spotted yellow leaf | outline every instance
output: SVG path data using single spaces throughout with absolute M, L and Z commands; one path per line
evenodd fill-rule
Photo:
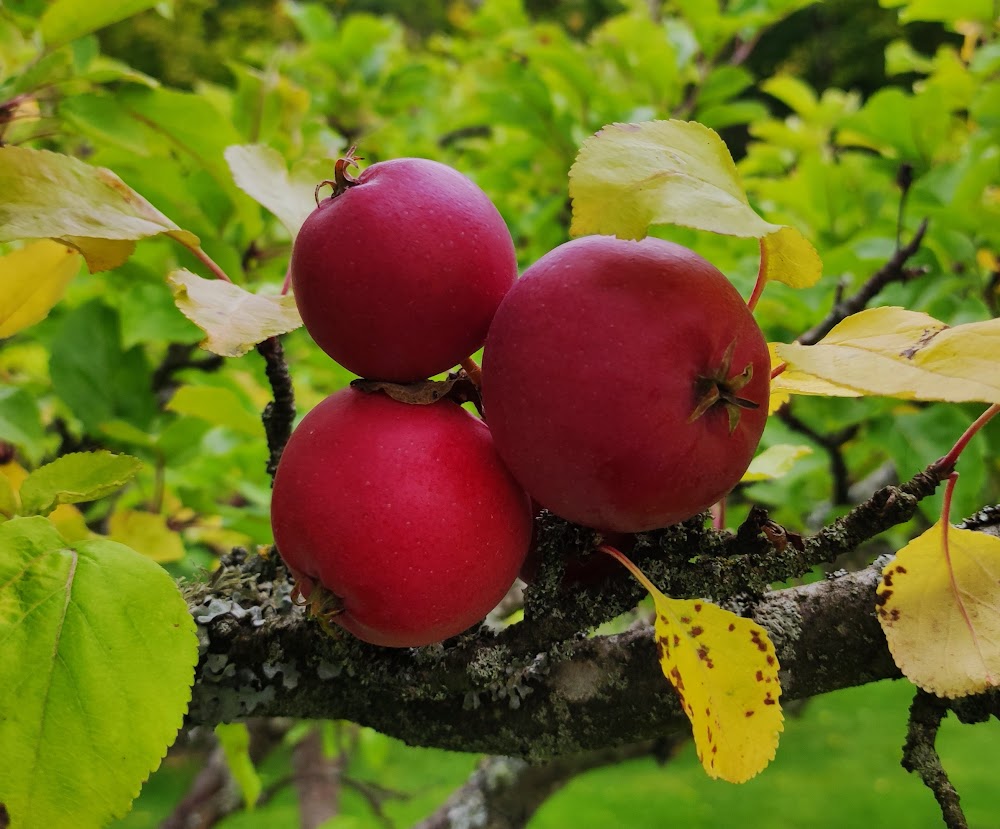
M 633 563 L 612 547 L 601 548 L 622 563 L 653 597 L 656 615 L 655 634 L 661 669 L 676 691 L 691 724 L 698 758 L 709 776 L 735 783 L 746 782 L 764 769 L 774 757 L 783 726 L 777 656 L 766 631 L 756 623 L 706 601 L 673 599 L 660 592 Z
M 80 269 L 82 258 L 74 249 L 50 240 L 40 240 L 0 257 L 0 339 L 6 338 L 44 319 L 53 307 L 62 297 L 68 284 Z
M 942 697 L 952 698 L 981 692 L 1000 685 L 1000 538 L 979 532 L 947 526 L 939 522 L 905 546 L 885 568 L 877 591 L 876 610 L 894 660 L 902 672 L 915 684 Z
M 957 402 L 1000 402 L 1000 318 L 951 327 L 925 314 L 896 307 L 883 307 L 863 311 L 849 317 L 833 328 L 825 338 L 815 345 L 777 344 L 774 352 L 787 367 L 774 381 L 771 391 L 810 395 L 843 396 L 876 395 L 918 400 Z

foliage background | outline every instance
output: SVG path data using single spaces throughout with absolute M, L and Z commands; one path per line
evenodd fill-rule
M 55 149 L 112 169 L 177 223 L 199 235 L 207 252 L 241 285 L 277 291 L 284 278 L 290 244 L 286 229 L 235 186 L 222 153 L 231 144 L 262 143 L 274 148 L 303 179 L 318 181 L 338 154 L 357 141 L 368 162 L 403 155 L 435 157 L 469 174 L 491 195 L 511 229 L 523 267 L 568 237 L 567 173 L 582 140 L 606 123 L 673 117 L 696 119 L 720 131 L 731 147 L 752 198 L 767 219 L 797 226 L 818 247 L 826 267 L 819 286 L 799 292 L 772 285 L 757 308 L 768 339 L 789 341 L 821 319 L 839 294 L 859 287 L 927 217 L 930 228 L 915 263 L 924 275 L 887 288 L 878 302 L 907 306 L 955 324 L 995 316 L 1000 302 L 1000 55 L 994 2 L 734 0 L 520 2 L 222 2 L 178 0 L 89 32 L 87 2 L 17 2 L 0 6 L 0 101 L 0 134 L 7 143 Z M 164 515 L 184 554 L 165 563 L 175 576 L 194 577 L 230 546 L 269 543 L 269 487 L 258 415 L 270 394 L 256 358 L 223 363 L 196 350 L 201 333 L 178 313 L 162 276 L 177 266 L 198 270 L 201 264 L 166 239 L 143 241 L 128 263 L 108 273 L 79 276 L 48 320 L 0 344 L 0 434 L 27 468 L 71 449 L 104 446 L 145 459 L 147 472 L 119 500 L 92 505 L 80 520 L 103 533 L 117 510 L 138 509 Z M 895 767 L 905 719 L 906 689 L 877 686 L 811 702 L 788 728 L 776 762 L 763 776 L 738 790 L 704 780 L 687 750 L 663 770 L 646 761 L 588 774 L 546 805 L 531 826 L 605 825 L 626 814 L 630 825 L 723 826 L 737 814 L 747 826 L 844 826 L 866 819 L 901 826 L 936 825 L 936 807 L 917 782 Z M 872 475 L 908 477 L 945 451 L 978 412 L 975 407 L 799 398 L 793 412 L 813 435 L 773 418 L 763 443 L 812 443 L 816 451 L 782 479 L 743 487 L 731 500 L 729 522 L 735 526 L 751 503 L 764 503 L 783 526 L 804 531 L 845 510 L 852 486 Z M 352 773 L 410 793 L 410 800 L 386 806 L 401 827 L 427 812 L 466 776 L 473 758 L 411 749 L 369 733 L 351 762 Z M 1000 801 L 983 765 L 996 723 L 950 731 L 945 752 L 974 825 L 995 826 Z M 284 338 L 301 413 L 350 379 L 298 331 Z M 966 515 L 998 497 L 998 437 L 988 429 L 966 453 L 954 514 Z M 669 227 L 662 234 L 706 254 L 748 295 L 758 266 L 756 243 Z M 154 778 L 122 826 L 154 826 L 201 761 L 201 753 L 179 749 Z M 231 816 L 225 825 L 294 825 L 294 798 L 286 790 L 256 814 Z M 34 31 L 54 8 L 67 19 L 83 20 L 80 38 L 42 48 Z M 897 529 L 855 558 L 857 563 L 914 535 L 937 516 L 940 498 L 922 503 L 922 523 Z M 346 793 L 338 827 L 378 825 L 364 801 Z M 287 774 L 287 751 L 264 767 L 265 782 Z M 898 178 L 903 167 L 913 176 L 902 208 Z M 845 438 L 829 452 L 815 438 L 841 434 Z

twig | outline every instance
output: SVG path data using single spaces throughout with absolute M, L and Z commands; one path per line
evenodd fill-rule
M 271 387 L 274 399 L 266 405 L 262 415 L 269 453 L 267 472 L 273 478 L 284 447 L 290 437 L 295 416 L 294 392 L 280 340 L 276 337 L 272 337 L 258 344 L 257 350 L 264 357 L 266 374 Z
M 850 496 L 851 481 L 843 452 L 844 445 L 856 436 L 859 427 L 855 424 L 830 435 L 819 433 L 792 413 L 791 408 L 787 405 L 777 411 L 777 417 L 791 429 L 803 435 L 815 443 L 828 454 L 832 484 L 832 504 L 837 507 L 853 503 Z
M 164 396 L 169 396 L 177 386 L 175 379 L 176 373 L 184 369 L 191 368 L 206 372 L 215 372 L 223 366 L 225 360 L 221 356 L 213 354 L 198 357 L 192 356 L 197 352 L 201 352 L 196 344 L 170 343 L 162 360 L 153 373 L 151 379 L 151 387 L 154 393 Z
M 824 320 L 798 337 L 796 341 L 803 345 L 813 345 L 829 333 L 836 325 L 847 317 L 864 309 L 871 300 L 888 285 L 894 282 L 904 282 L 921 272 L 904 266 L 915 255 L 921 244 L 928 227 L 928 219 L 924 219 L 911 239 L 905 246 L 897 248 L 893 256 L 852 295 L 837 302 Z
M 332 758 L 326 756 L 323 750 L 322 736 L 318 728 L 314 728 L 296 744 L 292 752 L 292 768 L 294 785 L 298 796 L 301 829 L 315 829 L 336 817 L 339 811 L 342 772 L 346 765 L 346 752 L 339 752 Z
M 946 702 L 923 690 L 917 690 L 910 708 L 908 732 L 901 763 L 905 770 L 919 774 L 925 786 L 931 790 L 939 804 L 945 824 L 950 829 L 968 829 L 968 824 L 960 805 L 960 798 L 943 767 L 935 745 L 939 727 L 948 710 Z

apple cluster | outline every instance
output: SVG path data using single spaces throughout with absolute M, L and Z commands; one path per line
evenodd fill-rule
M 375 163 L 353 178 L 346 170 L 356 162 L 351 153 L 337 164 L 332 196 L 319 203 L 296 238 L 290 266 L 293 290 L 305 327 L 322 350 L 361 378 L 410 385 L 460 365 L 483 346 L 482 420 L 446 397 L 422 404 L 354 387 L 335 392 L 306 415 L 284 449 L 275 478 L 271 515 L 276 545 L 311 607 L 367 643 L 405 648 L 441 641 L 481 621 L 506 593 L 528 556 L 535 506 L 606 533 L 636 533 L 688 519 L 722 499 L 740 479 L 757 447 L 767 414 L 769 359 L 766 344 L 746 304 L 726 277 L 706 260 L 684 247 L 650 237 L 639 242 L 593 235 L 562 244 L 531 265 L 519 279 L 511 234 L 490 199 L 468 177 L 436 161 L 408 158 Z

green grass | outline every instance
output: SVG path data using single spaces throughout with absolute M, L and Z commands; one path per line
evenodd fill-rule
M 576 778 L 543 806 L 529 824 L 529 829 L 673 829 L 852 829 L 856 827 L 890 827 L 894 829 L 938 829 L 943 826 L 937 804 L 916 776 L 907 774 L 899 764 L 912 688 L 905 682 L 887 682 L 843 691 L 810 701 L 797 716 L 788 718 L 775 761 L 756 778 L 740 786 L 707 779 L 689 744 L 665 767 L 646 759 L 597 770 Z M 395 826 L 404 829 L 434 810 L 475 766 L 475 756 L 413 748 L 367 731 L 350 774 L 407 794 L 405 799 L 388 801 L 386 811 Z M 961 726 L 952 716 L 944 722 L 938 746 L 972 826 L 976 829 L 1000 829 L 1000 725 L 996 721 L 974 726 Z M 188 765 L 168 763 L 148 783 L 129 818 L 114 824 L 115 829 L 152 829 L 179 799 L 195 770 Z M 292 829 L 299 826 L 294 791 L 286 786 L 265 809 L 233 815 L 221 824 L 222 829 Z M 343 816 L 333 825 L 341 829 L 379 829 L 361 796 L 345 788 L 342 801 Z M 265 785 L 288 774 L 287 747 L 271 757 L 261 770 Z

